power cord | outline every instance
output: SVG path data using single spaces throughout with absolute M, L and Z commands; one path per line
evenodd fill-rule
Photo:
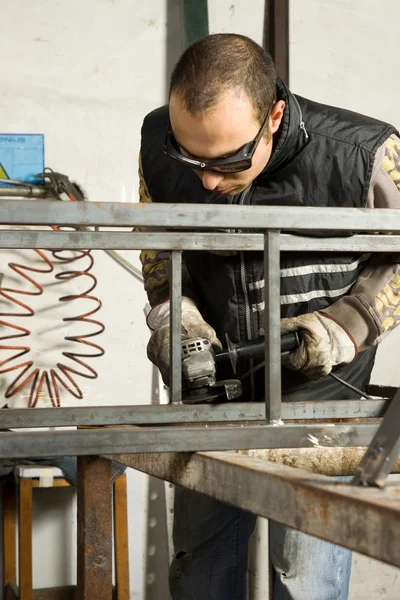
M 374 400 L 374 398 L 350 384 L 333 373 L 331 372 L 329 376 L 344 386 L 360 395 L 363 398 L 370 400 Z M 246 372 L 246 373 L 239 378 L 241 382 L 252 374 L 259 370 L 265 366 L 265 360 L 259 364 Z

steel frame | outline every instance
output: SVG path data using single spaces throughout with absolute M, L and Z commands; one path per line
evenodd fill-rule
M 112 456 L 117 462 L 183 487 L 203 493 L 222 501 L 312 535 L 340 545 L 400 568 L 399 542 L 400 538 L 400 486 L 392 483 L 383 489 L 356 487 L 309 471 L 230 452 L 199 452 L 194 454 L 137 454 Z
M 377 430 L 379 419 L 387 408 L 387 399 L 281 403 L 279 329 L 279 253 L 288 250 L 326 251 L 400 252 L 400 211 L 355 209 L 255 207 L 177 204 L 149 205 L 110 203 L 65 203 L 48 200 L 13 200 L 0 200 L 1 248 L 24 248 L 163 249 L 172 251 L 172 368 L 172 404 L 159 406 L 86 407 L 36 410 L 30 409 L 1 411 L 0 428 L 93 426 L 75 431 L 0 432 L 0 458 L 54 455 L 107 456 L 138 469 L 202 492 L 315 535 L 400 566 L 397 550 L 400 537 L 400 502 L 392 490 L 367 490 L 349 486 L 338 486 L 323 478 L 289 467 L 224 453 L 186 453 L 201 450 L 228 450 L 244 448 L 295 448 L 299 446 L 366 446 Z M 264 251 L 266 280 L 266 404 L 231 403 L 190 407 L 180 404 L 180 353 L 176 351 L 180 338 L 181 259 L 183 249 L 198 250 L 235 249 L 245 251 Z M 81 227 L 81 231 L 44 231 L 42 226 L 53 225 Z M 21 230 L 14 226 L 41 226 L 37 229 Z M 147 233 L 132 232 L 132 227 L 147 228 Z M 311 236 L 314 231 L 328 233 L 324 238 Z M 301 231 L 302 235 L 289 235 L 288 230 Z M 108 230 L 82 230 L 97 226 Z M 126 227 L 127 231 L 112 231 L 116 227 Z M 306 516 L 313 505 L 312 518 Z M 247 233 L 232 233 L 236 228 Z
M 5 199 L 0 202 L 0 226 L 13 226 L 2 230 L 0 248 L 84 248 L 88 246 L 101 249 L 122 248 L 130 249 L 155 248 L 172 250 L 171 306 L 171 397 L 174 405 L 166 407 L 143 406 L 127 407 L 99 407 L 87 409 L 59 409 L 56 414 L 41 410 L 42 426 L 58 424 L 88 425 L 88 415 L 95 415 L 98 424 L 147 424 L 146 430 L 125 432 L 126 447 L 118 446 L 118 453 L 143 451 L 144 446 L 165 451 L 230 449 L 260 447 L 275 447 L 277 437 L 272 426 L 284 419 L 314 418 L 325 419 L 337 417 L 339 410 L 341 418 L 382 415 L 384 401 L 358 401 L 334 403 L 305 403 L 282 406 L 280 383 L 279 316 L 279 252 L 287 250 L 330 251 L 347 250 L 397 252 L 400 246 L 400 211 L 362 209 L 291 207 L 287 212 L 278 207 L 173 204 L 152 205 L 109 203 L 73 203 L 45 200 L 25 200 Z M 265 339 L 266 343 L 265 396 L 265 411 L 263 416 L 260 405 L 229 404 L 213 407 L 205 405 L 194 408 L 181 407 L 180 313 L 182 248 L 199 250 L 236 249 L 247 251 L 264 250 L 266 281 Z M 71 445 L 61 443 L 63 432 L 0 433 L 0 457 L 44 456 L 48 441 L 62 453 L 77 454 L 95 454 L 101 444 L 108 446 L 113 433 L 103 431 L 70 434 Z M 299 442 L 299 430 L 308 426 L 320 443 L 324 444 L 326 426 L 322 424 L 283 426 L 285 443 L 292 447 Z M 29 409 L 8 412 L 3 419 L 2 427 L 17 428 L 30 426 L 39 419 Z M 241 420 L 249 421 L 245 427 L 226 428 L 224 433 L 220 432 L 222 425 L 206 430 L 203 424 L 204 433 L 197 440 L 192 423 Z M 43 226 L 54 224 L 86 228 L 96 226 L 106 227 L 107 231 L 43 231 Z M 376 430 L 376 425 L 352 424 L 347 426 L 366 443 Z M 324 231 L 329 235 L 325 239 L 281 233 L 290 229 L 308 234 Z M 330 429 L 337 428 L 338 436 L 333 433 L 328 444 L 343 444 L 338 425 L 330 424 Z M 160 431 L 153 430 L 150 424 L 169 424 Z M 147 233 L 132 232 L 132 227 L 146 227 Z M 41 226 L 37 229 L 21 230 L 14 226 Z M 237 234 L 231 231 L 244 228 L 250 232 Z M 112 231 L 116 227 L 128 227 L 125 231 Z M 179 433 L 173 433 L 179 422 Z M 182 440 L 178 446 L 174 438 Z

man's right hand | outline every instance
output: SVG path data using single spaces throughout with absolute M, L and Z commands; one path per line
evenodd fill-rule
M 147 318 L 147 323 L 152 332 L 147 348 L 147 355 L 151 362 L 158 367 L 160 371 L 165 384 L 169 386 L 170 348 L 170 300 L 154 307 L 150 312 Z M 187 297 L 182 296 L 182 340 L 186 340 L 194 338 L 204 338 L 209 340 L 215 349 L 222 349 L 222 345 L 216 335 L 215 331 L 209 324 L 205 322 L 194 301 Z

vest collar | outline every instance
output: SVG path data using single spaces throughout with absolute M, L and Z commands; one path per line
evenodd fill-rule
M 272 174 L 293 158 L 308 141 L 308 135 L 300 106 L 296 98 L 285 85 L 280 78 L 277 78 L 277 100 L 285 100 L 285 107 L 281 124 L 278 131 L 274 136 L 274 145 L 271 157 L 268 163 L 256 180 L 257 181 Z

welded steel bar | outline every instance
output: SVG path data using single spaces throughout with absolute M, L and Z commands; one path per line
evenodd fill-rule
M 114 232 L 110 231 L 89 232 L 84 231 L 7 230 L 2 229 L 1 234 L 0 247 L 12 249 L 32 248 L 51 249 L 59 248 L 105 250 L 115 249 L 120 250 L 142 249 L 179 250 L 220 250 L 229 249 L 241 251 L 263 251 L 264 245 L 264 239 L 263 234 L 253 233 L 244 233 L 240 234 L 230 233 L 207 233 L 153 232 L 145 233 L 125 231 Z M 348 237 L 335 237 L 319 238 L 282 234 L 280 240 L 281 251 L 299 251 L 336 252 L 340 251 L 357 252 L 399 252 L 400 244 L 400 236 L 392 235 L 359 235 Z
M 173 251 L 171 257 L 170 305 L 171 306 L 170 313 L 170 395 L 171 401 L 176 403 L 181 401 L 182 395 L 182 353 L 181 349 L 182 327 L 182 298 L 181 294 L 182 286 L 182 253 L 179 251 Z
M 284 465 L 271 463 L 235 453 L 210 452 L 212 453 L 176 454 L 117 455 L 112 458 L 123 464 L 189 489 L 204 493 L 219 500 L 253 513 L 279 522 L 293 528 L 391 564 L 400 567 L 400 489 L 398 485 L 390 485 L 383 490 L 372 488 L 362 488 L 333 481 L 327 477 Z
M 378 429 L 358 467 L 354 479 L 354 483 L 360 485 L 368 485 L 383 486 L 388 475 L 391 471 L 392 467 L 400 452 L 400 387 L 397 392 L 391 400 L 384 417 Z
M 189 452 L 207 450 L 219 450 L 313 446 L 367 446 L 377 429 L 377 424 L 324 424 L 302 424 L 268 425 L 250 424 L 211 425 L 168 426 L 160 427 L 111 427 L 70 431 L 10 432 L 0 432 L 0 458 L 15 458 L 86 455 L 122 453 L 153 452 L 156 448 L 158 452 Z
M 77 225 L 86 226 L 91 225 L 121 227 L 125 226 L 190 228 L 203 230 L 219 228 L 255 229 L 262 230 L 270 229 L 311 231 L 316 229 L 322 236 L 324 231 L 376 231 L 400 233 L 400 211 L 393 209 L 369 209 L 318 207 L 292 207 L 287 211 L 278 206 L 251 206 L 204 204 L 166 204 L 162 203 L 148 204 L 132 203 L 80 202 L 70 203 L 51 200 L 35 200 L 34 211 L 31 200 L 1 200 L 0 205 L 0 225 Z
M 231 402 L 214 404 L 201 404 L 193 406 L 179 404 L 173 405 L 100 406 L 54 408 L 28 409 L 14 409 L 0 410 L 0 429 L 48 427 L 92 426 L 117 425 L 144 425 L 211 422 L 260 421 L 265 419 L 264 403 L 251 403 Z M 368 418 L 378 418 L 383 416 L 388 405 L 387 398 L 377 400 L 343 400 L 288 402 L 282 402 L 282 420 L 296 420 Z
M 76 596 L 77 600 L 110 600 L 112 596 L 112 479 L 112 463 L 104 458 L 89 456 L 78 457 L 77 490 L 77 581 Z
M 266 420 L 270 423 L 280 422 L 281 417 L 281 349 L 280 342 L 281 338 L 280 329 L 280 256 L 279 231 L 267 231 L 264 235 L 264 304 L 265 356 L 265 400 Z

